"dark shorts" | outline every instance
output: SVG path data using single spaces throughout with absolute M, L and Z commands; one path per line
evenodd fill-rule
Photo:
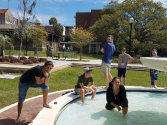
M 24 102 L 27 92 L 27 89 L 28 91 L 29 87 L 37 88 L 38 87 L 42 87 L 40 88 L 44 90 L 42 91 L 46 91 L 49 90 L 49 86 L 48 85 L 46 86 L 43 84 L 37 84 L 36 82 L 32 83 L 23 83 L 19 82 L 19 102 Z
M 128 69 L 124 68 L 119 68 L 118 66 L 118 77 L 121 77 L 123 74 L 123 77 L 126 77 L 126 70 Z
M 154 85 L 154 80 L 158 80 L 158 77 L 159 71 L 158 71 L 154 73 L 150 73 L 151 81 L 151 85 Z
M 128 107 L 128 100 L 125 101 L 120 103 L 121 104 L 115 104 L 122 107 Z M 111 110 L 116 107 L 113 106 L 109 103 L 107 103 L 105 107 L 106 107 L 107 110 Z

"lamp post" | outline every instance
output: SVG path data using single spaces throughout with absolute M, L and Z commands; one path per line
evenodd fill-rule
M 130 26 L 130 34 L 129 47 L 129 53 L 130 55 L 131 47 L 131 35 L 132 29 L 132 25 L 134 22 L 134 18 L 132 16 L 129 20 Z

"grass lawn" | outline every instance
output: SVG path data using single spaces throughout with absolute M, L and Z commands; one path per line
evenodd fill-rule
M 50 81 L 49 86 L 50 89 L 49 92 L 54 92 L 60 90 L 69 89 L 73 89 L 77 82 L 78 76 L 82 74 L 83 74 L 83 68 L 73 68 L 69 67 L 56 72 L 52 73 L 50 77 Z M 6 79 L 1 79 L 0 82 L 0 109 L 4 107 L 14 103 L 18 101 L 18 88 L 19 78 L 15 78 L 14 80 Z M 133 71 L 127 71 L 127 86 L 151 86 L 150 83 L 150 79 L 149 72 Z M 101 70 L 99 69 L 93 69 L 92 74 L 96 86 L 105 86 L 104 77 L 104 76 Z M 159 87 L 166 87 L 167 85 L 166 80 L 167 82 L 167 74 L 163 73 L 160 73 L 159 75 L 159 79 L 157 85 Z M 32 88 L 31 88 L 28 90 L 27 97 L 28 98 L 42 94 L 42 92 L 36 92 L 36 89 Z M 111 70 L 111 73 L 113 76 L 117 76 L 117 70 Z

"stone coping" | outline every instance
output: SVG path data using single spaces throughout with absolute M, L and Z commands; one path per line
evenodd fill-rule
M 80 98 L 80 96 L 79 95 L 75 95 L 74 92 L 70 92 L 54 100 L 49 103 L 52 107 L 52 109 L 44 108 L 40 111 L 36 118 L 29 124 L 32 125 L 54 125 L 54 124 L 58 118 L 60 113 L 64 106 L 65 106 L 72 101 L 78 98 Z M 143 87 L 137 86 L 139 87 L 131 86 L 125 86 L 126 90 L 143 91 L 160 92 L 167 92 L 167 89 L 161 88 L 155 89 L 151 87 Z M 105 92 L 106 90 L 101 87 L 97 87 L 97 92 Z M 89 93 L 85 94 L 87 95 L 91 94 Z M 70 89 L 69 91 L 73 90 L 74 89 Z

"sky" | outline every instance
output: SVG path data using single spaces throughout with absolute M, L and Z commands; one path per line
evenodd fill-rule
M 91 12 L 91 9 L 103 9 L 105 5 L 106 5 L 112 0 L 37 0 L 37 3 L 35 8 L 32 12 L 36 15 L 36 19 L 39 18 L 42 20 L 42 24 L 45 25 L 49 25 L 49 19 L 52 17 L 54 17 L 59 21 L 57 22 L 62 24 L 60 25 L 67 26 L 75 26 L 75 20 L 74 16 L 76 16 L 76 12 Z M 9 4 L 9 8 L 13 16 L 16 17 L 16 13 L 19 12 L 17 8 L 18 8 L 18 2 L 20 0 L 10 0 Z M 0 0 L 0 9 L 7 9 L 8 7 L 8 0 Z M 152 0 L 156 2 L 161 1 L 159 2 L 163 3 L 163 7 L 167 8 L 167 0 Z M 119 0 L 119 2 L 122 2 L 124 0 Z M 35 18 L 33 21 L 35 22 Z M 32 3 L 33 0 L 31 0 Z

